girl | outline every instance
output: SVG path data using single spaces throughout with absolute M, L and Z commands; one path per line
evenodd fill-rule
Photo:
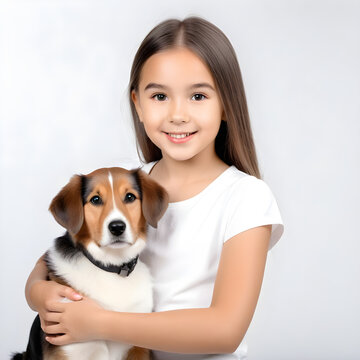
M 29 305 L 40 314 L 43 330 L 48 334 L 47 341 L 56 345 L 99 339 L 106 339 L 124 342 L 151 349 L 155 359 L 243 359 L 246 355 L 246 346 L 243 339 L 254 313 L 262 282 L 267 252 L 281 237 L 283 230 L 282 220 L 274 197 L 270 189 L 260 177 L 241 75 L 235 52 L 226 36 L 214 25 L 198 17 L 191 17 L 181 21 L 172 19 L 162 22 L 149 33 L 142 43 L 135 57 L 131 72 L 129 91 L 130 102 L 138 145 L 145 160 L 144 170 L 168 191 L 170 199 L 169 207 L 156 229 L 148 227 L 148 245 L 140 257 L 149 265 L 154 279 L 154 312 L 149 314 L 117 313 L 105 310 L 90 300 L 77 294 L 71 289 L 46 280 L 46 268 L 41 258 L 27 281 L 26 294 Z M 75 301 L 71 303 L 58 302 L 63 296 Z

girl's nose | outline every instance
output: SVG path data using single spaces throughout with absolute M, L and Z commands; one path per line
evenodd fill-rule
M 173 101 L 171 105 L 169 117 L 170 122 L 176 124 L 185 123 L 189 121 L 189 118 L 187 110 L 185 101 L 181 100 L 177 99 L 179 100 L 173 100 Z

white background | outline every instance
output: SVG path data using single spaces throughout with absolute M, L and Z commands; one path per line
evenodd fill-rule
M 253 321 L 248 331 L 249 360 L 359 359 L 360 249 L 358 226 L 359 221 L 360 59 L 360 1 L 354 1 L 202 1 L 80 1 L 48 1 L 0 2 L 0 230 L 1 256 L 0 359 L 7 359 L 9 352 L 25 349 L 30 327 L 35 314 L 27 307 L 24 296 L 24 284 L 36 260 L 63 231 L 47 211 L 51 199 L 74 173 L 85 173 L 102 166 L 130 166 L 138 163 L 127 102 L 127 86 L 132 59 L 142 39 L 158 22 L 171 17 L 202 16 L 222 29 L 231 41 L 237 53 L 244 80 L 262 174 L 276 196 L 285 224 L 284 236 L 269 255 L 263 289 Z

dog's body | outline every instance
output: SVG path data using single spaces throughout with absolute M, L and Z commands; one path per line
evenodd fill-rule
M 124 312 L 140 312 L 144 313 L 152 311 L 152 282 L 149 270 L 138 258 L 145 245 L 147 222 L 156 227 L 158 221 L 166 209 L 168 201 L 166 191 L 140 170 L 129 171 L 120 168 L 98 169 L 89 175 L 74 176 L 71 180 L 52 201 L 50 209 L 56 220 L 67 229 L 65 235 L 56 239 L 54 245 L 46 252 L 45 261 L 49 270 L 49 279 L 68 285 L 83 295 L 96 301 L 105 309 Z M 126 344 L 108 341 L 96 341 L 59 346 L 54 346 L 46 342 L 37 317 L 33 325 L 27 351 L 21 355 L 23 359 L 40 359 L 42 354 L 43 360 L 142 360 L 149 359 L 149 351 Z M 18 354 L 12 359 L 21 359 Z
M 72 247 L 72 242 L 67 235 L 57 239 L 55 244 L 47 253 L 45 259 L 48 265 L 49 269 L 56 277 L 60 277 L 68 285 L 75 289 L 82 294 L 98 302 L 103 308 L 114 311 L 129 312 L 151 312 L 152 308 L 152 296 L 151 277 L 148 268 L 139 260 L 130 276 L 123 277 L 116 273 L 105 271 L 92 264 L 86 256 L 80 251 Z M 132 346 L 125 344 L 113 342 L 97 341 L 84 343 L 72 344 L 61 347 L 69 359 L 85 360 L 92 359 L 96 360 L 105 359 L 114 360 L 126 358 L 124 356 Z M 51 346 L 47 346 L 47 351 L 51 349 Z

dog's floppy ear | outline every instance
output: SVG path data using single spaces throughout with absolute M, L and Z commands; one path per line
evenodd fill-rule
M 168 194 L 165 189 L 151 178 L 151 177 L 141 170 L 137 169 L 133 173 L 140 188 L 140 190 L 142 201 L 142 209 L 145 220 L 149 223 L 152 227 L 157 228 L 157 224 L 158 222 L 165 212 L 168 206 L 169 200 Z
M 62 188 L 62 189 L 55 197 L 52 201 L 49 208 L 50 211 L 58 223 L 65 228 L 72 234 L 78 233 L 83 223 L 84 219 L 84 215 L 82 199 L 81 193 L 82 191 L 82 175 L 74 175 L 70 180 L 68 184 Z

